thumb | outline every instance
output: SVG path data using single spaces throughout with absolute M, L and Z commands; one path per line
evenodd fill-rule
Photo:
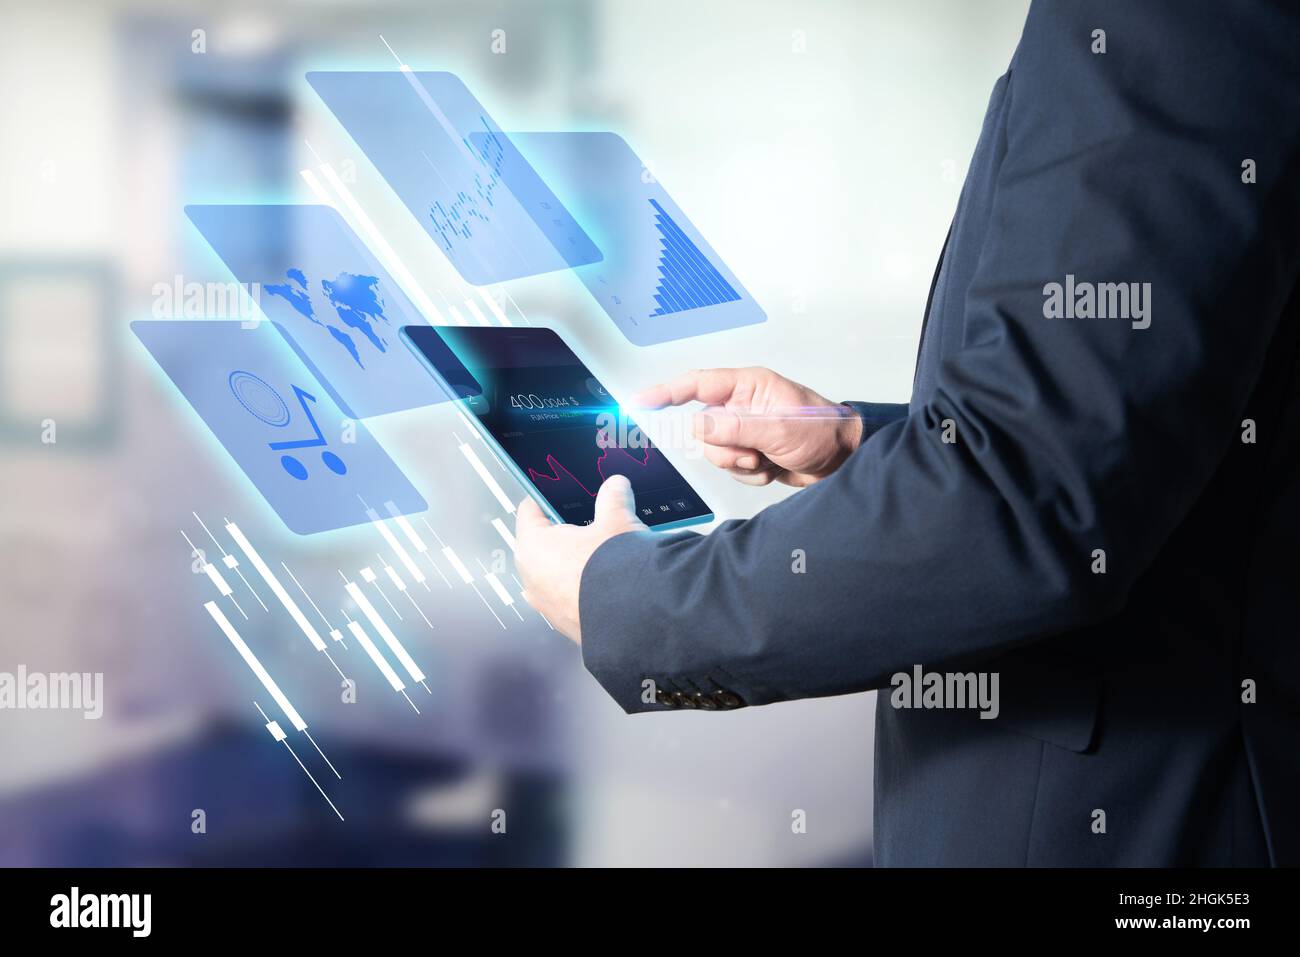
M 613 475 L 600 486 L 596 497 L 594 518 L 596 524 L 616 524 L 639 523 L 635 513 L 635 497 L 629 480 L 624 475 Z
M 529 530 L 549 527 L 552 523 L 534 500 L 530 497 L 525 497 L 516 508 L 516 537 Z

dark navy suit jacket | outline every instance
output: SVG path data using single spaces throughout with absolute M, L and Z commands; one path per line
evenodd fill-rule
M 881 691 L 876 728 L 875 859 L 885 865 L 1214 865 L 1300 862 L 1300 295 L 1300 6 L 1289 2 L 1126 2 L 1034 3 L 1009 71 L 997 81 L 931 293 L 910 407 L 861 406 L 870 436 L 834 475 L 745 521 L 728 522 L 709 535 L 628 533 L 595 552 L 581 581 L 582 652 L 588 669 L 627 711 L 721 709 L 884 688 L 899 671 L 997 671 L 1001 715 L 982 721 L 975 710 L 896 710 Z M 1148 329 L 1123 318 L 1047 318 L 1045 286 L 1068 283 L 1150 283 Z M 803 550 L 807 571 L 795 574 L 795 550 Z

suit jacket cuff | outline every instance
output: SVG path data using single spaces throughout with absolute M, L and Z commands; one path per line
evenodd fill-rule
M 580 585 L 579 607 L 584 665 L 625 712 L 688 710 L 726 711 L 765 701 L 761 689 L 745 687 L 719 667 L 702 667 L 677 661 L 665 650 L 664 629 L 655 623 L 664 610 L 660 602 L 640 591 L 650 583 L 668 579 L 655 573 L 655 561 L 664 547 L 672 547 L 678 539 L 684 547 L 702 537 L 693 532 L 664 533 L 648 531 L 625 533 L 603 543 L 587 562 Z
M 866 442 L 874 433 L 893 422 L 905 419 L 909 412 L 908 404 L 847 401 L 839 403 L 850 408 L 860 417 L 863 427 L 862 442 Z
M 651 607 L 634 608 L 636 591 L 628 583 L 640 580 L 639 569 L 656 545 L 655 539 L 660 533 L 647 531 L 626 533 L 606 541 L 593 554 L 584 569 L 580 585 L 579 606 L 584 666 L 627 713 L 666 708 L 650 694 L 651 702 L 643 701 L 643 681 L 648 679 L 659 683 L 661 677 L 639 674 L 636 662 L 650 657 L 650 649 L 636 647 L 637 642 L 653 637 L 653 631 L 636 627 L 635 622 Z

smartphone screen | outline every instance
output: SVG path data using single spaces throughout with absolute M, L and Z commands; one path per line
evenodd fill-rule
M 542 328 L 406 326 L 402 331 L 408 342 L 479 423 L 515 469 L 517 475 L 538 492 L 556 518 L 568 524 L 589 524 L 593 519 L 595 494 L 606 478 L 619 473 L 631 480 L 638 517 L 649 527 L 681 526 L 711 521 L 712 511 L 653 443 L 620 410 L 620 406 L 555 332 Z

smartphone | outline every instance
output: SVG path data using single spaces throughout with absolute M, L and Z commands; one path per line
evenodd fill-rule
M 419 326 L 402 327 L 403 338 L 519 480 L 553 521 L 570 524 L 591 524 L 598 487 L 609 477 L 619 473 L 631 480 L 638 517 L 649 527 L 663 531 L 713 521 L 711 509 L 641 430 L 624 415 L 612 396 L 553 329 L 537 328 Z

